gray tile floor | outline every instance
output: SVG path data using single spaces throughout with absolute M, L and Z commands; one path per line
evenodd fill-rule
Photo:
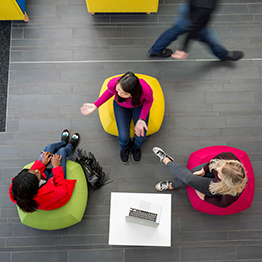
M 35 261 L 65 261 L 69 262 L 88 261 L 138 262 L 157 261 L 242 261 L 262 261 L 262 133 L 262 5 L 261 0 L 223 0 L 211 24 L 229 50 L 245 50 L 246 58 L 235 63 L 217 61 L 207 50 L 198 44 L 193 45 L 188 61 L 177 61 L 170 59 L 151 59 L 146 56 L 147 51 L 158 35 L 172 24 L 180 0 L 161 0 L 157 14 L 97 14 L 93 17 L 87 12 L 84 0 L 57 0 L 47 1 L 27 0 L 26 10 L 30 18 L 30 23 L 12 22 L 11 56 L 7 118 L 7 131 L 0 134 L 0 262 Z M 186 164 L 189 154 L 197 149 L 211 145 L 229 145 L 245 150 L 252 161 L 256 178 L 256 189 L 254 202 L 251 208 L 239 214 L 223 217 L 210 216 L 193 210 L 189 202 L 185 189 L 172 192 L 172 248 L 165 248 L 108 246 L 110 192 L 154 192 L 154 184 L 160 180 L 173 178 L 167 169 L 157 161 L 151 150 L 153 146 L 160 146 L 173 155 L 179 164 Z M 113 182 L 97 192 L 90 190 L 88 205 L 82 222 L 69 228 L 51 232 L 32 229 L 20 223 L 15 206 L 8 199 L 8 189 L 11 178 L 27 163 L 33 161 L 47 143 L 57 141 L 61 130 L 66 127 L 73 131 L 78 130 L 82 136 L 81 147 L 94 153 L 106 171 L 110 172 Z M 150 137 L 142 149 L 143 155 L 140 165 L 129 163 L 126 167 L 119 161 L 119 147 L 115 137 L 111 137 L 103 131 L 97 113 L 87 117 L 81 115 L 79 109 L 82 103 L 95 101 L 105 78 L 128 70 L 153 76 L 158 79 L 163 89 L 166 101 L 166 112 L 161 131 Z M 178 41 L 170 45 L 174 50 L 180 45 Z

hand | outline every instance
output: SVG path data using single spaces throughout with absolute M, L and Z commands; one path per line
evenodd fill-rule
M 62 155 L 54 154 L 51 160 L 51 165 L 52 163 L 53 168 L 59 166 L 60 166 L 62 157 Z
M 196 171 L 193 173 L 194 175 L 203 176 L 205 175 L 205 172 L 203 168 L 201 169 L 202 170 Z
M 84 115 L 88 115 L 95 111 L 97 108 L 93 103 L 84 103 L 82 107 L 80 109 L 82 114 Z
M 171 58 L 180 59 L 186 59 L 188 57 L 188 53 L 187 53 L 183 51 L 176 50 L 174 54 L 170 55 L 173 57 Z
M 204 200 L 205 196 L 206 195 L 202 193 L 196 190 L 195 190 L 197 194 L 201 200 Z
M 148 130 L 148 128 L 146 122 L 143 120 L 139 119 L 136 124 L 134 129 L 135 131 L 135 133 L 138 137 L 146 135 L 145 134 L 144 129 L 147 130 Z
M 41 162 L 45 165 L 47 165 L 50 161 L 53 155 L 54 154 L 52 154 L 49 152 L 43 152 L 42 155 Z

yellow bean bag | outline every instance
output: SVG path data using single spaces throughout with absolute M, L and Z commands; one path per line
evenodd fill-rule
M 152 106 L 150 110 L 148 127 L 147 136 L 157 132 L 160 128 L 162 124 L 164 116 L 165 108 L 165 102 L 164 97 L 161 86 L 156 78 L 147 75 L 139 74 L 134 74 L 139 78 L 145 80 L 153 90 L 153 94 L 154 100 Z M 105 131 L 106 132 L 112 135 L 118 136 L 118 131 L 115 119 L 114 111 L 113 106 L 113 99 L 116 97 L 114 96 L 98 108 L 98 112 L 99 110 L 99 115 L 101 123 Z M 100 91 L 99 98 L 103 94 L 107 87 L 108 82 L 113 78 L 118 77 L 123 75 L 117 75 L 107 78 L 104 82 Z M 132 118 L 130 126 L 130 137 L 134 138 L 134 123 Z
M 130 12 L 135 13 L 140 12 L 144 12 L 149 13 L 158 11 L 158 6 L 159 0 L 149 0 L 145 1 L 137 0 L 133 0 L 129 1 L 125 0 L 86 0 L 86 4 L 88 9 L 88 12 L 93 13 L 118 13 L 122 12 L 126 13 Z

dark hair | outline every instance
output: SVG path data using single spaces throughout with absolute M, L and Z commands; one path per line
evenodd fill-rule
M 134 106 L 136 106 L 140 104 L 140 96 L 142 92 L 142 87 L 140 82 L 137 76 L 135 76 L 135 74 L 131 72 L 128 72 L 126 73 L 118 79 L 117 84 L 119 83 L 124 91 L 130 94 L 131 94 L 131 104 Z M 125 101 L 126 99 L 127 98 L 123 98 L 117 95 L 117 102 L 119 102 L 120 103 Z
M 14 198 L 14 199 L 17 203 L 18 206 L 25 212 L 31 213 L 37 210 L 36 202 L 33 200 L 34 196 L 38 193 L 39 183 L 38 178 L 33 174 L 29 172 L 28 173 L 28 169 L 25 169 L 18 173 L 18 175 L 13 179 L 12 184 L 12 191 Z

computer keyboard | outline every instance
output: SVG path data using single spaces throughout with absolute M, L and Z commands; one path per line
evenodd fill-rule
M 157 214 L 134 208 L 130 208 L 129 215 L 129 216 L 134 217 L 141 219 L 143 219 L 151 221 L 156 222 L 157 216 Z

